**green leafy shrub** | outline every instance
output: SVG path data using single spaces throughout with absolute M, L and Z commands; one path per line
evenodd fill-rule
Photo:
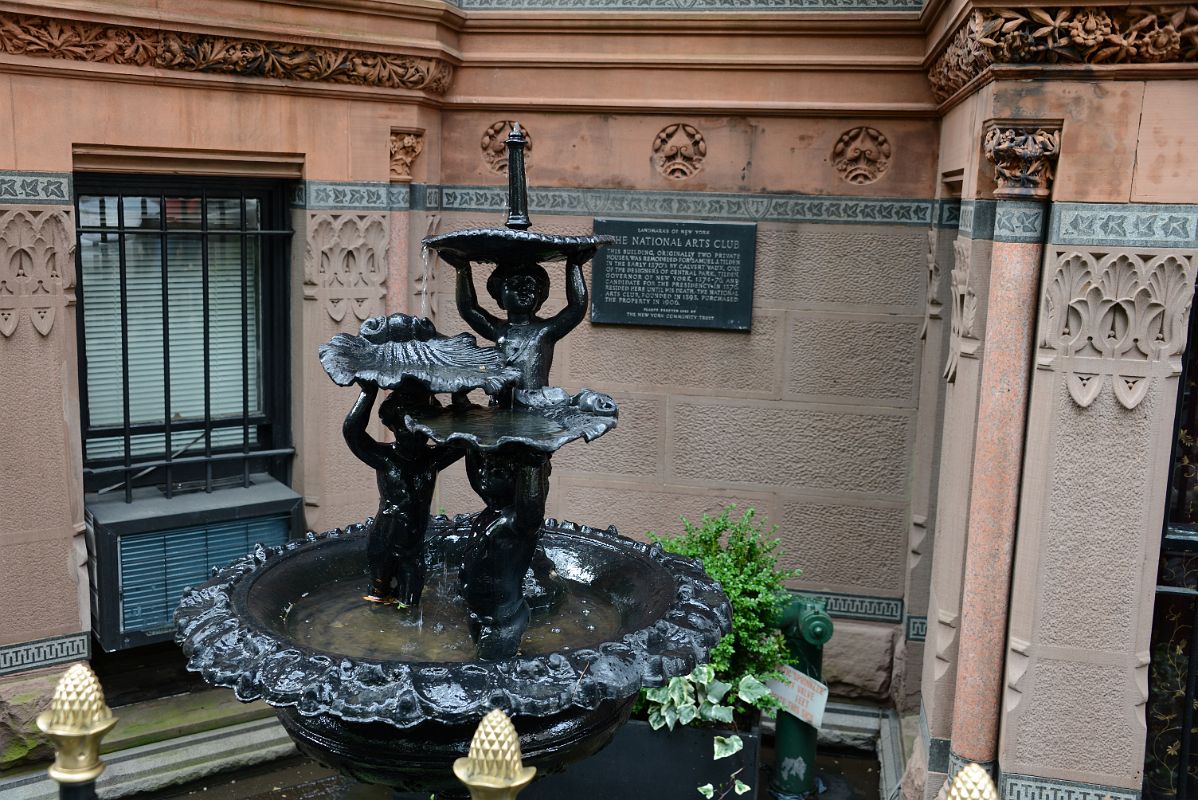
M 720 684 L 729 686 L 729 705 L 739 703 L 767 711 L 777 706 L 771 694 L 754 691 L 741 692 L 743 678 L 750 677 L 754 683 L 777 675 L 776 665 L 791 662 L 782 633 L 776 625 L 789 598 L 784 582 L 800 575 L 800 570 L 780 570 L 778 566 L 776 525 L 764 531 L 753 507 L 734 517 L 735 506 L 729 505 L 717 516 L 705 515 L 697 525 L 683 517 L 683 535 L 661 536 L 651 532 L 648 536 L 669 552 L 701 559 L 706 572 L 720 583 L 732 606 L 732 630 L 711 653 L 711 665 Z

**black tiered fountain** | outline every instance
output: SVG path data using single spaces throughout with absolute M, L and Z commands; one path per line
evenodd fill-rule
M 457 302 L 462 318 L 496 347 L 480 347 L 472 335 L 442 336 L 427 319 L 398 314 L 367 320 L 358 335 L 338 334 L 320 349 L 321 362 L 337 385 L 357 385 L 361 393 L 343 423 L 347 445 L 376 471 L 381 502 L 374 518 L 276 548 L 261 548 L 215 573 L 207 583 L 186 593 L 176 613 L 177 637 L 189 659 L 188 667 L 247 701 L 261 698 L 271 705 L 302 751 L 353 778 L 406 790 L 460 792 L 450 765 L 467 751 L 476 723 L 493 707 L 503 708 L 513 719 L 527 763 L 549 773 L 602 748 L 628 717 L 637 692 L 691 671 L 730 628 L 730 607 L 722 592 L 696 562 L 604 530 L 544 518 L 552 452 L 575 439 L 591 440 L 616 427 L 617 406 L 608 395 L 584 389 L 573 394 L 547 384 L 555 343 L 584 319 L 588 300 L 582 267 L 610 238 L 559 236 L 530 232 L 523 160 L 524 135 L 516 124 L 509 139 L 509 210 L 507 228 L 458 230 L 423 242 L 457 270 Z M 429 517 L 437 472 L 461 457 L 485 508 L 471 515 Z M 550 285 L 544 263 L 565 262 L 567 305 L 554 317 L 537 317 Z M 495 264 L 485 286 L 507 316 L 501 320 L 478 305 L 472 264 Z M 380 390 L 388 391 L 377 412 L 395 441 L 377 442 L 366 429 Z

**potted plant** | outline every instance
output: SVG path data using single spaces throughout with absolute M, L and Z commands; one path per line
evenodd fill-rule
M 776 675 L 776 665 L 791 662 L 778 622 L 789 597 L 784 582 L 799 575 L 799 571 L 778 569 L 776 525 L 766 530 L 752 507 L 737 515 L 734 505 L 713 516 L 705 514 L 698 524 L 682 518 L 683 534 L 672 536 L 648 535 L 667 551 L 701 559 L 706 571 L 721 584 L 732 606 L 732 630 L 713 651 L 711 663 L 697 667 L 690 675 L 673 678 L 666 686 L 644 691 L 638 708 L 645 719 L 628 722 L 606 749 L 557 776 L 536 783 L 524 793 L 530 798 L 643 796 L 661 800 L 694 800 L 699 795 L 716 800 L 742 795 L 741 800 L 756 798 L 760 713 L 772 713 L 777 705 L 762 681 Z

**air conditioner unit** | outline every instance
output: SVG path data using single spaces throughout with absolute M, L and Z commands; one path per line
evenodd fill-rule
M 302 525 L 300 496 L 266 474 L 254 474 L 250 486 L 203 491 L 166 498 L 160 488 L 146 487 L 134 491 L 133 503 L 125 503 L 123 493 L 87 496 L 86 513 L 93 633 L 103 649 L 110 652 L 172 639 L 173 631 L 172 614 L 185 588 L 206 582 L 213 568 L 222 566 L 251 551 L 255 545 L 280 546 Z

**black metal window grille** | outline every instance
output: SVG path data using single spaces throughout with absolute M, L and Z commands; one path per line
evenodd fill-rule
M 1146 800 L 1188 800 L 1198 797 L 1198 659 L 1195 655 L 1195 633 L 1198 629 L 1198 341 L 1198 315 L 1191 315 L 1189 337 L 1181 374 L 1165 522 L 1158 571 L 1151 644 L 1146 748 L 1143 793 Z
M 157 486 L 170 498 L 174 493 L 232 485 L 249 486 L 251 472 L 266 471 L 285 482 L 292 449 L 289 427 L 288 320 L 286 255 L 290 239 L 284 186 L 273 182 L 220 179 L 138 178 L 108 175 L 76 175 L 78 333 L 85 484 L 89 493 L 123 490 L 126 502 L 132 502 L 134 487 Z

